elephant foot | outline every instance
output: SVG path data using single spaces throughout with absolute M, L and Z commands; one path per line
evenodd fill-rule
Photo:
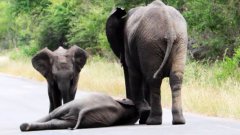
M 143 102 L 139 104 L 137 104 L 137 106 L 140 118 L 139 123 L 140 124 L 145 124 L 148 117 L 150 113 L 150 109 L 151 109 L 147 102 Z
M 74 130 L 74 128 L 70 127 L 66 128 L 69 130 Z
M 182 116 L 184 115 L 179 115 L 177 116 L 173 116 L 173 119 L 172 124 L 174 125 L 185 124 L 185 122 L 186 122 L 184 117 Z
M 150 110 L 146 110 L 142 112 L 141 111 L 140 117 L 139 124 L 146 124 L 146 122 L 150 113 Z
M 162 123 L 162 116 L 152 116 L 150 115 L 147 120 L 146 123 L 148 125 L 161 125 Z
M 24 124 L 21 124 L 20 129 L 22 131 L 29 131 L 30 127 L 30 124 L 26 123 L 22 123 Z

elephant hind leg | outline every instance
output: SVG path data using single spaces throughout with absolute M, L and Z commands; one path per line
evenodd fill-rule
M 51 113 L 46 116 L 36 121 L 37 122 L 46 122 L 52 119 L 51 117 Z
M 31 131 L 30 128 L 30 124 L 26 123 L 24 123 L 20 125 L 20 130 L 23 131 Z
M 172 111 L 173 119 L 172 124 L 185 124 L 185 118 L 183 117 L 182 108 L 182 104 L 181 93 L 182 83 L 185 65 L 186 58 L 187 44 L 187 38 L 186 38 L 183 37 L 178 39 L 184 39 L 179 41 L 178 41 L 172 51 L 173 52 L 174 52 L 172 59 L 172 64 L 170 73 L 169 78 L 172 95 Z
M 150 79 L 150 81 L 148 81 L 149 85 L 150 95 L 150 101 L 151 109 L 150 114 L 146 122 L 146 124 L 151 125 L 157 125 L 162 124 L 162 109 L 160 101 L 161 102 L 160 88 L 162 80 L 163 79 L 158 80 L 160 79 Z
M 21 131 L 29 131 L 42 130 L 57 129 L 64 129 L 71 128 L 76 124 L 70 121 L 55 119 L 53 119 L 47 122 L 37 123 L 23 123 L 20 127 Z
M 69 108 L 65 106 L 61 106 L 55 109 L 46 116 L 41 118 L 36 121 L 36 123 L 41 123 L 49 121 L 52 119 L 56 119 L 64 115 L 65 114 L 67 114 L 69 110 Z
M 183 76 L 183 73 L 181 72 L 174 71 L 176 72 L 171 72 L 170 75 L 170 84 L 172 92 L 172 111 L 173 119 L 172 124 L 185 124 L 185 120 L 183 116 L 182 109 L 182 105 L 181 92 L 181 88 Z

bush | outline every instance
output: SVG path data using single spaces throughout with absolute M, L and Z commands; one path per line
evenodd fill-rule
M 70 19 L 73 14 L 72 15 L 71 8 L 72 8 L 70 4 L 66 2 L 63 2 L 63 3 L 55 5 L 46 9 L 47 10 L 46 15 L 41 18 L 42 22 L 40 26 L 42 30 L 40 33 L 39 40 L 38 38 L 39 43 L 38 43 L 40 48 L 48 47 L 49 49 L 54 50 L 58 48 L 58 46 L 62 46 L 67 47 L 68 45 L 67 37 L 65 36 L 69 33 L 70 25 L 69 27 Z
M 0 18 L 0 43 L 3 48 L 12 48 L 22 46 L 29 46 L 33 41 L 40 47 L 38 48 L 48 47 L 53 50 L 54 49 L 61 45 L 67 47 L 74 44 L 78 45 L 83 48 L 90 48 L 100 50 L 110 50 L 105 33 L 105 26 L 106 20 L 112 9 L 116 6 L 125 7 L 126 10 L 141 5 L 146 5 L 154 0 L 137 0 L 133 1 L 113 0 L 98 1 L 88 0 L 7 0 L 1 0 L 0 5 L 1 9 Z M 234 53 L 234 48 L 238 48 L 240 43 L 240 7 L 239 9 L 240 1 L 238 0 L 225 1 L 193 0 L 163 0 L 163 2 L 174 7 L 180 11 L 187 20 L 189 37 L 196 42 L 190 48 L 197 50 L 198 55 L 197 59 L 223 59 L 225 50 L 228 50 L 225 56 L 232 57 Z
M 239 42 L 237 39 L 239 38 L 240 32 L 238 29 L 240 28 L 240 10 L 238 6 L 240 2 L 236 0 L 230 2 L 224 1 L 211 1 L 201 0 L 197 1 L 192 0 L 184 2 L 183 6 L 185 10 L 183 10 L 183 14 L 187 21 L 189 26 L 189 33 L 190 37 L 196 40 L 195 48 L 202 47 L 208 48 L 203 50 L 208 52 L 201 52 L 206 54 L 205 58 L 217 59 L 218 58 L 223 58 L 225 49 L 229 50 L 226 55 L 228 56 L 232 56 L 234 52 L 234 48 L 236 48 Z
M 74 9 L 74 16 L 71 20 L 70 25 L 70 31 L 68 35 L 67 35 L 69 43 L 72 44 L 76 44 L 85 49 L 86 48 L 93 48 L 109 49 L 109 47 L 105 34 L 105 26 L 106 20 L 114 4 L 113 0 L 108 0 L 103 2 L 99 1 L 91 1 L 85 2 L 87 1 L 77 2 L 76 5 L 77 5 Z
M 234 78 L 240 81 L 240 72 L 239 74 L 240 70 L 240 48 L 239 48 L 235 50 L 235 53 L 233 57 L 231 58 L 227 56 L 224 59 L 220 64 L 221 70 L 217 71 L 216 72 L 215 74 L 218 80 L 220 81 L 224 81 L 228 78 Z
M 10 53 L 10 58 L 14 60 L 25 59 L 32 56 L 37 53 L 37 52 L 39 49 L 37 45 L 33 43 L 31 45 L 27 46 L 21 46 L 12 50 Z

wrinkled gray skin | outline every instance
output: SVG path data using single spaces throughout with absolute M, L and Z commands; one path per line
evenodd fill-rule
M 183 77 L 186 58 L 187 46 L 187 25 L 185 20 L 181 14 L 177 10 L 170 6 L 165 5 L 163 2 L 157 0 L 146 6 L 133 8 L 127 13 L 124 9 L 118 8 L 112 12 L 107 21 L 106 28 L 106 32 L 108 40 L 113 51 L 121 61 L 124 71 L 126 88 L 127 98 L 132 99 L 136 105 L 140 114 L 140 124 L 162 124 L 162 113 L 160 89 L 163 77 L 169 77 L 169 80 L 172 93 L 172 106 L 173 124 L 184 124 L 185 120 L 182 113 L 181 92 L 181 88 Z M 148 103 L 150 104 L 151 108 L 149 116 L 148 113 L 149 108 Z
M 139 119 L 138 115 L 137 110 L 132 101 L 128 99 L 119 100 L 115 100 L 109 96 L 103 94 L 97 93 L 88 94 L 83 97 L 74 100 L 59 107 L 53 111 L 45 117 L 33 123 L 23 123 L 20 127 L 21 131 L 45 130 L 54 129 L 75 129 L 82 128 L 103 127 L 117 125 L 129 124 L 133 124 Z
M 62 105 L 62 99 L 64 104 L 74 99 L 77 88 L 78 78 L 79 80 L 79 74 L 81 70 L 85 64 L 87 59 L 87 55 L 85 51 L 79 47 L 77 46 L 73 46 L 67 50 L 61 47 L 60 47 L 56 50 L 52 52 L 52 51 L 46 48 L 45 48 L 36 54 L 32 59 L 32 63 L 33 67 L 43 75 L 46 79 L 48 83 L 48 92 L 50 103 L 50 107 L 49 112 Z

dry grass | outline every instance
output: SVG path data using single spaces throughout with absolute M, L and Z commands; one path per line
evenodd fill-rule
M 183 100 L 185 108 L 189 111 L 194 112 L 215 116 L 227 117 L 240 119 L 240 106 L 239 102 L 240 96 L 240 85 L 239 78 L 234 78 L 235 75 L 222 79 L 221 79 L 215 75 L 222 69 L 218 63 L 211 64 L 213 65 L 199 63 L 195 62 L 190 62 L 187 66 L 185 74 L 185 79 L 183 89 Z
M 235 118 L 236 118 L 240 119 L 240 106 L 238 102 L 240 97 L 240 93 L 236 91 L 237 92 L 232 93 L 225 90 L 220 89 L 216 89 L 207 87 L 203 88 L 196 88 L 196 85 L 193 84 L 193 85 L 185 87 L 184 86 L 183 95 L 184 109 L 185 107 L 188 111 L 215 116 Z
M 0 72 L 1 72 L 13 75 L 20 76 L 31 79 L 42 81 L 44 81 L 44 78 L 37 72 L 35 70 L 32 66 L 30 60 L 28 59 L 23 60 L 19 61 L 17 61 L 11 60 L 7 57 L 0 56 Z
M 233 78 L 229 78 L 221 82 L 214 78 L 214 71 L 219 67 L 215 66 L 210 67 L 208 66 L 204 66 L 199 63 L 191 62 L 187 64 L 184 81 L 182 93 L 183 103 L 183 107 L 185 111 L 204 114 L 207 115 L 234 118 L 240 119 L 240 106 L 239 102 L 240 96 L 240 82 Z M 102 60 L 90 59 L 86 65 L 81 72 L 80 77 L 78 88 L 89 91 L 95 91 L 107 93 L 113 96 L 118 96 L 122 97 L 125 95 L 123 73 L 120 64 L 101 59 Z M 11 74 L 37 80 L 44 81 L 44 78 L 36 71 L 32 67 L 29 59 L 21 61 L 15 61 L 7 59 L 0 60 L 0 72 Z M 164 79 L 163 84 L 161 89 L 162 101 L 163 106 L 171 109 L 171 93 L 168 82 L 168 79 Z
M 80 73 L 79 88 L 82 89 L 86 90 L 95 91 L 95 90 L 101 92 L 108 93 L 114 96 L 124 96 L 125 94 L 124 88 L 125 90 L 124 81 L 123 77 L 124 78 L 122 70 L 120 65 L 116 62 L 108 62 L 105 60 L 100 60 L 102 61 L 96 60 L 90 60 Z
M 186 84 L 186 81 L 183 85 L 182 89 L 182 93 L 183 107 L 184 111 L 191 112 L 213 116 L 224 117 L 240 119 L 240 103 L 239 105 L 240 93 L 239 89 L 240 87 L 240 83 L 230 79 L 228 80 L 225 81 L 227 82 L 223 85 L 229 85 L 228 89 L 224 89 L 227 87 L 225 86 L 220 87 L 218 86 L 214 87 L 206 86 L 200 86 L 198 82 L 194 82 Z M 161 90 L 162 99 L 162 103 L 164 107 L 171 108 L 171 91 L 168 83 L 168 79 L 164 79 L 162 87 Z

